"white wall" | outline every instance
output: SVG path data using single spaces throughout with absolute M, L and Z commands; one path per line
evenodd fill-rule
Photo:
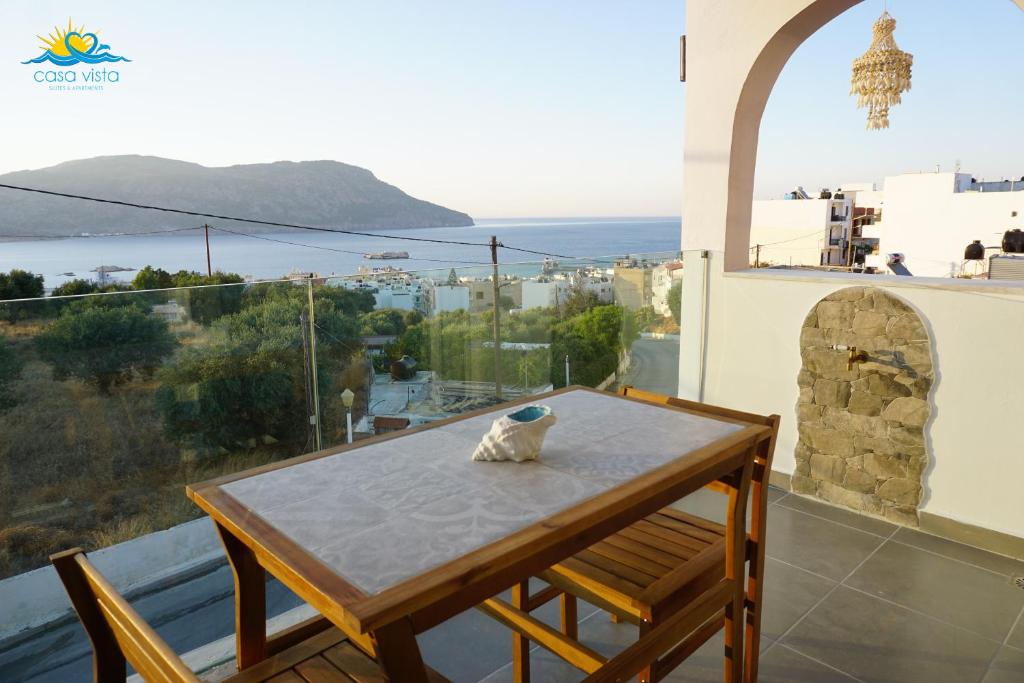
M 1024 334 L 1024 283 L 973 282 L 827 273 L 804 274 L 769 271 L 721 274 L 721 254 L 712 256 L 705 401 L 760 413 L 779 413 L 783 418 L 773 469 L 790 474 L 795 468 L 797 377 L 801 364 L 799 337 L 804 317 L 817 302 L 833 291 L 848 286 L 878 286 L 908 301 L 924 320 L 931 338 L 937 378 L 932 393 L 932 420 L 926 428 L 931 464 L 923 479 L 926 491 L 920 510 L 1024 538 L 1024 499 L 1019 490 L 1024 477 L 1024 437 L 1021 432 L 1021 412 L 1024 408 L 1024 365 L 1016 361 Z
M 1003 232 L 1011 228 L 1024 228 L 1024 191 L 1004 192 L 953 192 L 959 181 L 961 187 L 970 182 L 970 174 L 938 173 L 923 173 L 886 177 L 884 192 L 884 208 L 880 246 L 881 253 L 905 253 L 905 265 L 912 274 L 933 277 L 947 277 L 960 271 L 964 249 L 971 241 L 977 239 L 987 246 L 999 245 Z M 1017 211 L 1017 217 L 1011 217 L 1011 211 Z
M 1024 367 L 1016 360 L 1024 333 L 1024 284 L 1012 289 L 996 283 L 822 273 L 807 274 L 766 270 L 742 272 L 749 256 L 751 198 L 761 115 L 776 78 L 795 49 L 810 35 L 858 0 L 688 0 L 686 6 L 687 72 L 685 111 L 682 243 L 684 268 L 679 395 L 761 412 L 777 412 L 784 417 L 775 467 L 786 473 L 795 468 L 797 376 L 800 367 L 799 332 L 807 311 L 828 293 L 845 286 L 872 283 L 905 298 L 918 309 L 933 339 L 937 376 L 929 434 L 933 467 L 926 473 L 923 511 L 1024 537 L 1024 504 L 1018 485 L 1024 478 L 1020 414 L 1024 408 Z M 887 197 L 885 225 L 892 220 Z
M 433 312 L 438 313 L 447 311 L 464 310 L 469 310 L 470 297 L 469 296 L 469 288 L 461 285 L 436 285 L 433 291 Z
M 779 265 L 818 265 L 828 227 L 830 200 L 820 199 L 798 200 L 781 200 L 759 200 L 753 202 L 750 237 L 750 245 L 771 245 L 761 247 L 761 261 Z M 755 259 L 752 251 L 751 262 Z
M 541 307 L 551 307 L 556 305 L 556 300 L 564 300 L 569 292 L 569 283 L 564 280 L 557 280 L 546 282 L 540 282 L 532 280 L 525 280 L 522 284 L 522 310 Z

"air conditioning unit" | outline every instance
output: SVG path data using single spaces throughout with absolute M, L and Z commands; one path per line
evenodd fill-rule
M 1024 280 L 1024 255 L 1006 254 L 992 255 L 989 259 L 988 275 L 989 279 L 1005 280 Z

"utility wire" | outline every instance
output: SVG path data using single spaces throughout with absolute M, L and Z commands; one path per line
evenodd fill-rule
M 538 255 L 549 256 L 557 258 L 561 258 L 572 259 L 577 257 L 556 254 L 509 246 L 499 242 L 498 247 L 506 249 L 526 253 Z
M 199 217 L 305 230 L 408 241 L 469 246 L 491 247 L 489 243 L 485 243 L 417 237 L 408 237 L 336 228 L 320 227 L 214 214 L 188 210 L 135 203 L 53 191 L 6 184 L 0 184 L 0 188 L 100 203 Z M 500 245 L 507 249 L 560 258 L 573 258 L 567 256 Z
M 821 234 L 822 230 L 819 229 L 809 234 L 788 239 L 765 244 L 756 245 L 751 247 L 750 250 L 754 250 L 757 246 L 764 247 L 796 241 L 817 235 Z
M 285 240 L 247 233 L 214 226 L 210 226 L 210 230 L 256 239 L 295 246 L 324 250 L 333 252 L 357 255 L 364 255 L 364 252 L 353 251 L 318 245 L 314 245 Z M 486 262 L 478 261 L 461 261 L 411 257 L 412 260 L 442 263 L 449 264 L 453 263 L 479 265 L 490 265 Z

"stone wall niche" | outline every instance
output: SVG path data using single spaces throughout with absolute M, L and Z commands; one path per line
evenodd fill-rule
M 893 294 L 873 287 L 855 287 L 838 290 L 820 301 L 805 318 L 800 338 L 802 368 L 798 376 L 799 398 L 797 408 L 799 437 L 792 487 L 796 493 L 810 494 L 830 502 L 905 525 L 917 526 L 924 474 L 928 461 L 924 431 L 930 414 L 929 394 L 934 378 L 931 344 L 923 321 L 911 307 Z M 847 370 L 848 353 L 831 348 L 835 345 L 855 346 L 868 357 Z

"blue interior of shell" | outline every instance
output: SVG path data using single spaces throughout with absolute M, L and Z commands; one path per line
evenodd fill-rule
M 528 406 L 507 415 L 509 418 L 515 421 L 523 423 L 535 421 L 545 416 L 550 413 L 550 409 L 544 406 Z

